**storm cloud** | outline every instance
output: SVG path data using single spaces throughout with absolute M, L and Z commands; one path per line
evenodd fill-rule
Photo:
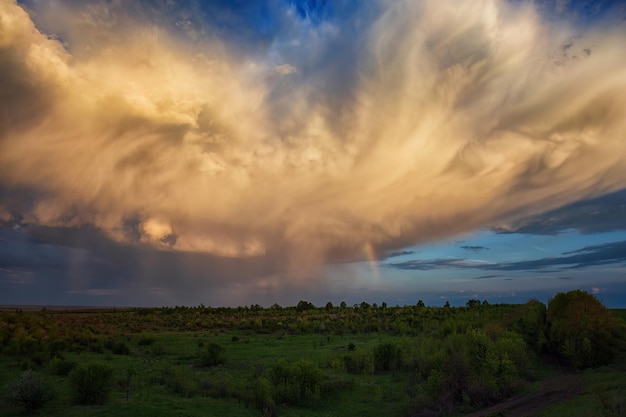
M 545 20 L 531 4 L 491 0 L 476 2 L 428 1 L 380 1 L 351 12 L 350 20 L 342 17 L 346 4 L 327 14 L 279 2 L 263 20 L 247 30 L 245 15 L 207 13 L 214 19 L 195 19 L 194 9 L 168 12 L 166 4 L 57 2 L 55 7 L 34 3 L 25 8 L 9 0 L 0 0 L 0 221 L 5 225 L 18 224 L 51 240 L 51 230 L 89 229 L 135 253 L 151 248 L 193 264 L 197 253 L 205 254 L 215 280 L 243 273 L 236 260 L 245 258 L 269 276 L 281 270 L 313 275 L 322 263 L 365 258 L 364 246 L 382 253 L 496 224 L 503 224 L 575 201 L 626 187 L 626 50 L 623 46 L 626 30 L 623 24 L 593 25 L 580 29 L 563 21 Z

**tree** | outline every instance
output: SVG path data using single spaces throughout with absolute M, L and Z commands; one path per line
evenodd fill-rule
M 553 353 L 563 358 L 572 366 L 579 369 L 607 364 L 611 362 L 619 350 L 624 339 L 624 325 L 592 295 L 582 290 L 577 290 L 566 293 L 558 293 L 553 299 L 549 301 L 547 313 L 548 340 L 549 348 Z
M 303 312 L 303 311 L 315 309 L 315 307 L 312 303 L 302 300 L 297 304 L 296 309 L 299 312 Z
M 328 301 L 325 307 L 326 311 L 329 311 L 333 309 L 333 305 L 332 302 Z
M 471 307 L 480 306 L 481 303 L 480 302 L 478 299 L 471 299 L 467 301 L 466 304 L 467 307 Z

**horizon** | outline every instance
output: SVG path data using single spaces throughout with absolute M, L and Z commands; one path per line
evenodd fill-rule
M 487 0 L 480 2 L 377 0 L 363 4 L 353 1 L 276 0 L 191 2 L 180 4 L 155 0 L 104 3 L 94 0 L 45 2 L 24 0 L 0 2 L 0 75 L 6 88 L 0 95 L 0 304 L 119 306 L 211 305 L 232 306 L 338 302 L 413 305 L 421 298 L 427 305 L 463 305 L 469 298 L 516 305 L 535 298 L 545 303 L 556 293 L 579 289 L 589 292 L 609 308 L 626 308 L 626 49 L 626 4 L 612 0 L 580 1 Z

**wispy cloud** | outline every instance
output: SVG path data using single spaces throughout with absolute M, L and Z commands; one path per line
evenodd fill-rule
M 558 21 L 544 19 L 531 4 L 502 1 L 454 2 L 405 0 L 372 2 L 357 8 L 338 5 L 335 13 L 281 3 L 269 14 L 252 4 L 237 16 L 210 4 L 210 12 L 162 2 L 161 9 L 128 2 L 28 2 L 28 10 L 11 1 L 0 2 L 0 75 L 4 83 L 0 99 L 0 222 L 65 230 L 90 226 L 117 242 L 167 251 L 208 253 L 218 258 L 252 258 L 274 277 L 312 275 L 323 262 L 361 257 L 366 243 L 381 253 L 511 220 L 596 194 L 626 187 L 626 143 L 622 138 L 626 109 L 626 58 L 624 25 L 591 24 L 583 30 Z M 394 264 L 399 268 L 467 267 L 488 269 L 486 265 L 459 259 Z M 498 266 L 505 269 L 546 267 L 552 260 Z M 601 262 L 598 254 L 573 254 L 562 259 Z M 230 272 L 234 266 L 211 258 L 211 264 Z
M 598 245 L 589 246 L 578 250 L 566 252 L 560 256 L 512 262 L 473 262 L 463 258 L 448 259 L 414 260 L 386 264 L 390 268 L 425 270 L 446 268 L 475 269 L 501 271 L 533 271 L 554 273 L 560 270 L 578 269 L 626 262 L 626 240 Z M 485 275 L 475 279 L 485 279 L 497 277 L 497 275 Z
M 460 248 L 469 251 L 474 252 L 478 252 L 486 250 L 489 250 L 489 248 L 483 246 L 475 245 L 462 245 L 464 246 L 460 246 Z

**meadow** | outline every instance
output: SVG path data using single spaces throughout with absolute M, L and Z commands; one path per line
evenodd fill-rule
M 236 308 L 186 307 L 26 311 L 16 309 L 0 312 L 0 416 L 95 416 L 420 416 L 469 415 L 620 416 L 626 412 L 626 361 L 625 336 L 626 310 L 607 310 L 591 294 L 575 291 L 557 295 L 546 305 L 534 299 L 523 305 L 493 304 L 470 299 L 465 307 L 394 306 L 362 304 L 316 307 L 305 300 L 292 307 L 254 305 Z

